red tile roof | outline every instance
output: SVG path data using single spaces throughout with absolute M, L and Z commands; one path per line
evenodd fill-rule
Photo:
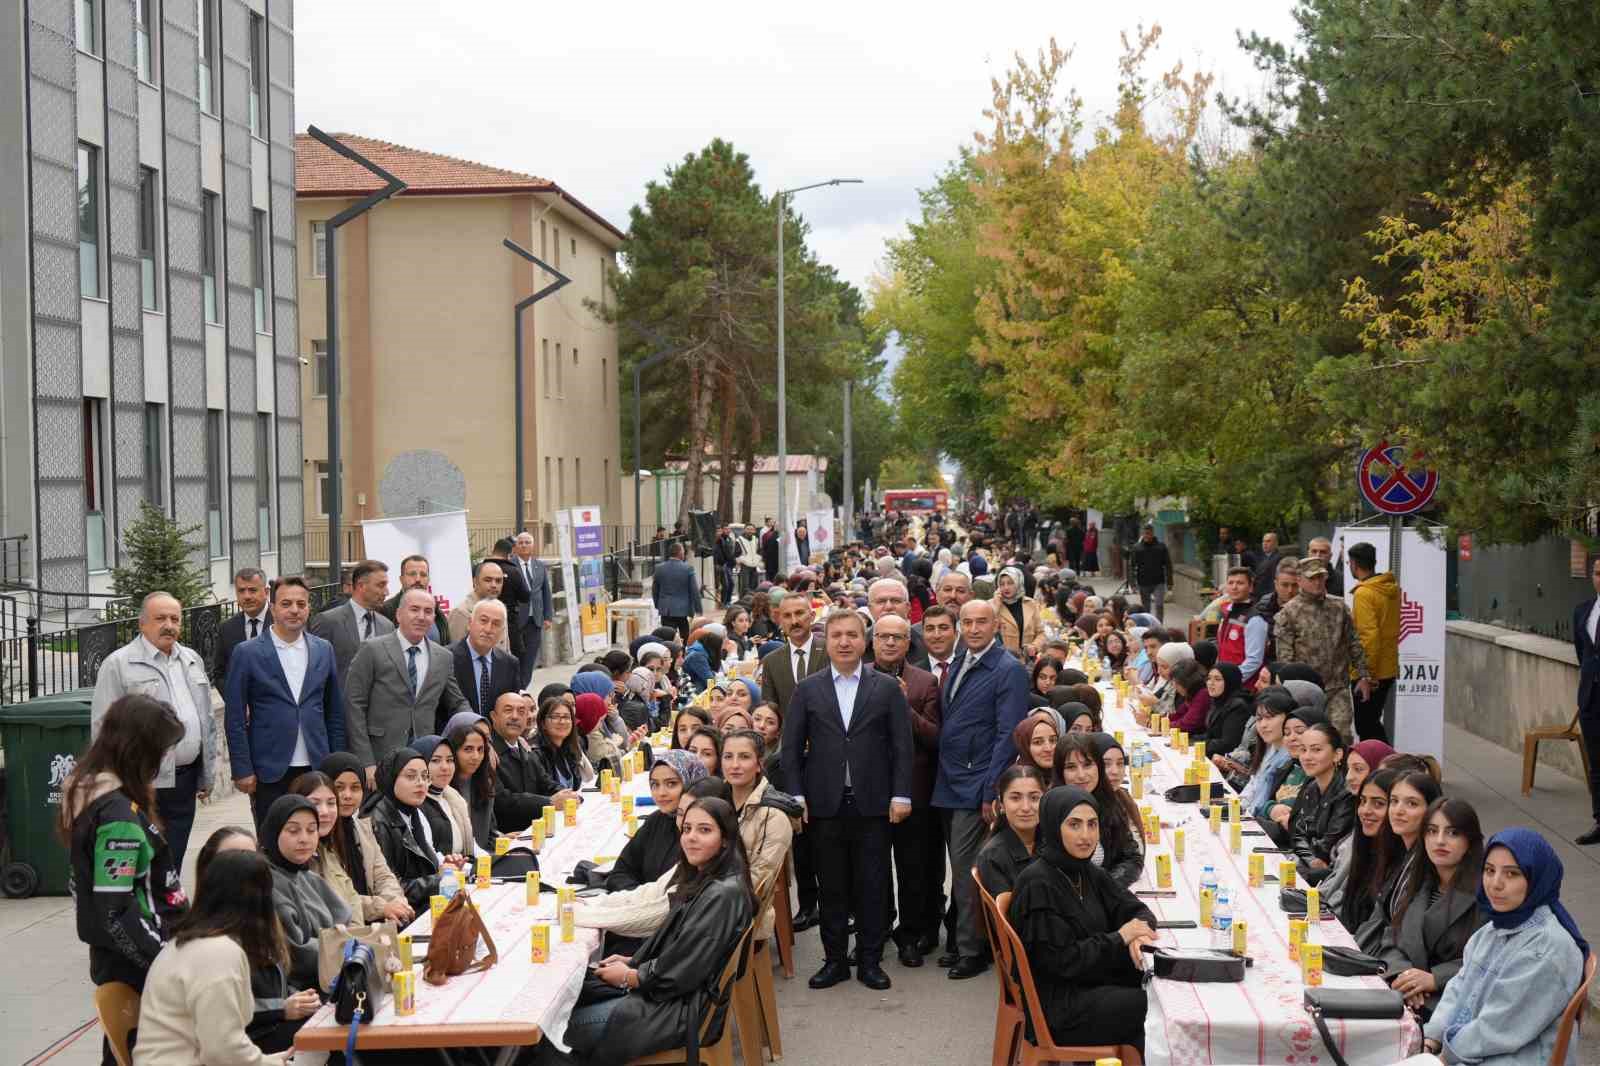
M 336 133 L 332 137 L 357 151 L 407 184 L 402 195 L 449 195 L 515 193 L 551 193 L 563 198 L 620 240 L 625 235 L 605 219 L 574 198 L 549 179 L 495 167 L 354 134 Z M 323 198 L 360 197 L 383 188 L 384 182 L 359 165 L 338 154 L 307 134 L 296 134 L 296 186 L 297 196 Z

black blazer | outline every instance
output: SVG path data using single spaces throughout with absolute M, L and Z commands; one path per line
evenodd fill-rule
M 503 557 L 486 557 L 484 561 L 497 563 L 504 575 L 504 582 L 499 599 L 506 605 L 508 616 L 508 627 L 518 626 L 527 619 L 530 594 L 520 568 L 514 560 Z
M 831 817 L 838 814 L 845 790 L 845 766 L 848 761 L 855 805 L 860 814 L 871 817 L 887 817 L 892 797 L 912 798 L 913 739 L 909 707 L 898 682 L 864 664 L 848 732 L 835 694 L 831 665 L 807 676 L 796 686 L 784 719 L 780 756 L 784 777 L 805 798 L 811 817 Z
M 219 627 L 218 638 L 210 671 L 213 687 L 220 691 L 225 687 L 231 656 L 237 645 L 248 638 L 246 616 L 241 612 L 236 612 Z M 262 628 L 272 623 L 271 608 L 267 607 L 262 622 Z
M 518 690 L 519 659 L 497 647 L 490 650 L 491 665 L 489 706 L 480 706 L 480 690 L 468 641 L 462 640 L 450 646 L 457 684 L 473 709 L 485 717 L 489 716 L 495 701 L 505 692 Z M 442 719 L 436 725 L 442 730 L 444 723 Z
M 1600 680 L 1600 647 L 1596 646 L 1588 630 L 1588 617 L 1596 602 L 1593 597 L 1582 602 L 1574 609 L 1572 630 L 1574 647 L 1580 671 L 1577 698 L 1577 706 L 1580 711 L 1591 711 L 1591 702 L 1596 698 L 1596 682 Z
M 1431 1014 L 1449 981 L 1460 971 L 1467 941 L 1487 918 L 1478 906 L 1475 891 L 1444 893 L 1436 905 L 1427 905 L 1434 884 L 1431 878 L 1425 878 L 1419 888 L 1419 898 L 1414 898 L 1408 906 L 1397 931 L 1393 925 L 1386 926 L 1382 946 L 1378 954 L 1388 965 L 1387 980 L 1412 967 L 1429 971 L 1435 979 L 1436 990 L 1426 995 L 1424 1013 Z

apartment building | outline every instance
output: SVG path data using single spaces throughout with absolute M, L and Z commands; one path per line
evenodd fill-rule
M 342 486 L 341 523 L 348 529 L 364 519 L 465 507 L 474 529 L 534 528 L 568 506 L 599 505 L 606 522 L 616 523 L 619 438 L 617 335 L 593 309 L 609 299 L 605 288 L 624 234 L 551 180 L 349 133 L 334 137 L 406 183 L 407 189 L 336 230 Z M 301 400 L 305 414 L 305 505 L 309 559 L 325 560 L 329 497 L 326 314 L 327 219 L 384 184 L 369 172 L 306 134 L 297 141 L 297 240 L 300 246 L 301 351 L 309 363 Z M 516 501 L 514 305 L 554 279 L 501 245 L 508 237 L 572 279 L 569 285 L 524 312 L 524 500 Z
M 0 11 L 0 280 L 0 537 L 24 538 L 25 579 L 51 591 L 109 591 L 109 568 L 126 561 L 122 534 L 145 500 L 199 531 L 194 550 L 223 594 L 234 568 L 258 564 L 272 574 L 303 569 L 299 359 L 294 228 L 293 6 L 290 0 L 21 0 Z

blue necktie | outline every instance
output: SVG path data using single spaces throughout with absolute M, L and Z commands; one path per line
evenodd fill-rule
M 417 695 L 417 686 L 418 682 L 417 675 L 416 657 L 419 651 L 419 647 L 413 646 L 407 649 L 407 671 L 411 696 L 414 701 Z

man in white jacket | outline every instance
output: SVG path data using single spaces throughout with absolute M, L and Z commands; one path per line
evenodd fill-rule
M 738 592 L 740 596 L 751 593 L 759 583 L 762 564 L 760 545 L 755 525 L 747 524 L 736 535 L 739 550 L 738 557 L 739 575 Z

